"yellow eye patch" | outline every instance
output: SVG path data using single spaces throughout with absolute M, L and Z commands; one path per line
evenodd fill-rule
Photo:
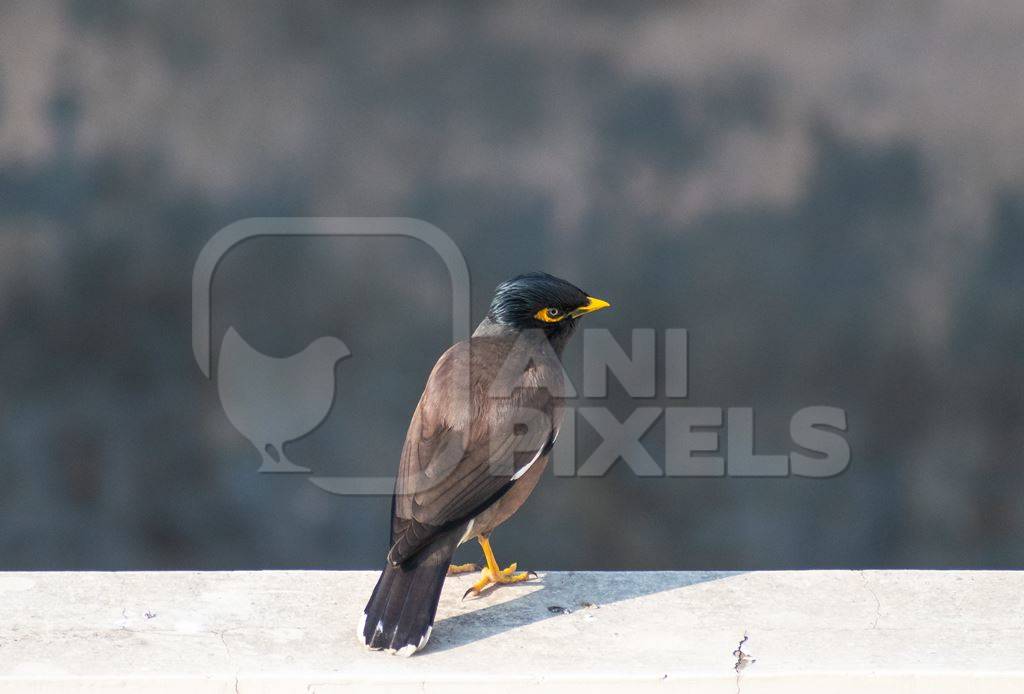
M 568 312 L 562 309 L 555 307 L 550 307 L 542 309 L 534 314 L 534 318 L 543 322 L 554 323 L 561 321 L 567 317 L 576 318 L 582 315 L 610 307 L 610 304 L 603 300 L 588 296 L 586 304 Z
M 541 321 L 551 323 L 559 322 L 565 318 L 567 314 L 561 309 L 554 307 L 550 307 L 541 310 L 534 314 L 535 318 Z

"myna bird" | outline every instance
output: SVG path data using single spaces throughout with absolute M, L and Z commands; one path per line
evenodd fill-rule
M 501 570 L 487 539 L 492 530 L 513 515 L 533 490 L 545 468 L 560 425 L 564 381 L 560 357 L 580 316 L 610 306 L 567 282 L 542 272 L 515 277 L 498 286 L 487 315 L 469 340 L 455 344 L 442 355 L 433 368 L 408 429 L 392 502 L 391 534 L 387 562 L 361 618 L 357 636 L 367 647 L 410 656 L 428 642 L 444 579 L 457 546 L 477 537 L 487 562 L 480 579 L 468 592 L 478 592 L 491 585 L 527 581 L 528 573 L 516 573 L 516 563 Z

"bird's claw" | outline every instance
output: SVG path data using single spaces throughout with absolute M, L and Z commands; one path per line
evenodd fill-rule
M 489 567 L 483 568 L 481 572 L 481 578 L 465 592 L 462 598 L 463 600 L 471 594 L 479 596 L 486 589 L 493 586 L 505 584 L 512 584 L 527 581 L 531 577 L 538 578 L 537 572 L 531 571 L 516 573 L 517 563 L 513 563 L 506 568 L 493 573 Z

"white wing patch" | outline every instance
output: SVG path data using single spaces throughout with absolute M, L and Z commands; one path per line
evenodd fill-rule
M 559 430 L 557 428 L 553 433 L 552 437 L 540 448 L 528 464 L 524 466 L 511 477 L 511 481 L 515 481 L 524 475 L 534 464 L 547 449 L 548 451 L 557 439 Z

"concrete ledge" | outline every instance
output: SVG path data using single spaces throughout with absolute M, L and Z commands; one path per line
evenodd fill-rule
M 639 690 L 707 692 L 962 692 L 973 686 L 984 692 L 1024 692 L 1024 572 L 824 571 L 732 573 L 542 573 L 539 581 L 501 589 L 477 600 L 459 600 L 471 577 L 448 578 L 430 646 L 414 658 L 402 659 L 364 650 L 354 639 L 356 622 L 377 575 L 371 572 L 295 572 L 141 573 L 0 573 L 0 692 L 89 690 L 223 692 L 325 692 L 373 690 L 459 692 L 544 690 L 558 692 Z

